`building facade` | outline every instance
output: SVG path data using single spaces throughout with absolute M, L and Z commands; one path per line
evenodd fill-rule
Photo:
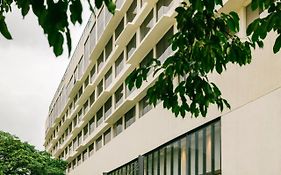
M 232 108 L 221 113 L 215 107 L 211 107 L 206 118 L 201 117 L 195 118 L 188 116 L 184 118 L 177 118 L 169 111 L 163 108 L 161 102 L 155 107 L 149 106 L 146 95 L 146 91 L 153 83 L 156 78 L 149 74 L 148 81 L 143 83 L 140 89 L 128 90 L 124 82 L 127 77 L 135 68 L 147 63 L 151 57 L 156 57 L 162 61 L 173 53 L 168 41 L 176 30 L 175 9 L 180 2 L 176 0 L 116 0 L 117 7 L 115 15 L 111 15 L 104 6 L 91 16 L 73 55 L 68 67 L 49 108 L 49 114 L 46 121 L 45 141 L 44 146 L 54 157 L 63 159 L 68 161 L 67 175 L 100 175 L 104 174 L 115 175 L 172 175 L 223 174 L 230 175 L 245 174 L 262 175 L 266 174 L 275 175 L 281 175 L 281 138 L 281 109 L 280 105 L 281 93 L 281 56 L 272 52 L 274 33 L 270 33 L 265 42 L 265 48 L 253 50 L 253 60 L 251 64 L 241 68 L 235 65 L 229 65 L 227 71 L 221 75 L 211 74 L 211 79 L 221 88 L 223 95 L 231 103 Z M 239 36 L 246 37 L 246 26 L 259 15 L 266 15 L 251 11 L 247 0 L 226 0 L 222 12 L 236 11 L 240 18 L 240 31 Z

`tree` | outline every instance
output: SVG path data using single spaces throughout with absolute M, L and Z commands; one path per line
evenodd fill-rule
M 150 63 L 137 69 L 127 78 L 126 82 L 130 89 L 134 86 L 139 88 L 146 79 L 150 69 L 154 69 L 154 74 L 160 74 L 154 85 L 148 89 L 149 102 L 155 105 L 158 100 L 163 101 L 163 106 L 168 109 L 171 109 L 176 116 L 180 115 L 184 117 L 187 112 L 197 117 L 198 115 L 207 116 L 208 107 L 212 104 L 216 105 L 221 112 L 226 107 L 231 108 L 226 99 L 222 98 L 222 94 L 220 90 L 214 83 L 209 81 L 208 75 L 213 72 L 220 74 L 226 69 L 229 63 L 236 64 L 242 66 L 250 63 L 252 59 L 251 52 L 251 48 L 259 47 L 263 47 L 263 42 L 268 32 L 274 31 L 278 34 L 273 49 L 274 53 L 279 52 L 281 45 L 281 4 L 280 0 L 252 0 L 252 10 L 267 10 L 268 14 L 266 17 L 257 19 L 250 24 L 247 29 L 248 40 L 242 41 L 236 34 L 239 30 L 239 18 L 236 12 L 230 12 L 229 14 L 219 13 L 216 9 L 220 6 L 224 6 L 222 0 L 189 0 L 183 2 L 176 10 L 178 13 L 176 17 L 178 32 L 172 37 L 171 42 L 174 54 L 165 60 L 163 64 L 156 58 Z M 46 0 L 5 0 L 0 6 L 0 31 L 7 39 L 11 39 L 11 35 L 8 31 L 5 21 L 5 13 L 10 12 L 12 3 L 15 2 L 25 17 L 31 7 L 45 33 L 48 37 L 49 44 L 53 47 L 55 55 L 62 55 L 64 39 L 66 37 L 69 53 L 71 50 L 71 42 L 68 17 L 73 24 L 82 22 L 81 14 L 82 12 L 82 6 L 80 0 Z M 98 9 L 104 3 L 113 14 L 116 6 L 112 0 L 95 0 L 95 5 Z M 181 81 L 176 86 L 172 81 L 178 77 Z M 94 10 L 89 0 L 88 1 L 90 8 L 94 13 Z
M 51 155 L 44 151 L 40 151 L 36 150 L 33 146 L 25 142 L 21 142 L 17 137 L 5 132 L 0 131 L 0 175 L 64 175 L 67 165 L 65 161 L 54 159 L 51 156 Z

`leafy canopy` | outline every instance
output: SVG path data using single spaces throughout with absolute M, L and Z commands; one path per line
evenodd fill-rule
M 263 47 L 263 41 L 269 32 L 275 31 L 277 35 L 273 49 L 274 54 L 281 50 L 281 4 L 280 0 L 252 0 L 251 4 L 252 10 L 260 10 L 267 11 L 268 15 L 262 18 L 258 18 L 251 23 L 247 29 L 248 40 L 242 41 L 236 34 L 239 30 L 239 18 L 236 12 L 230 12 L 229 14 L 219 13 L 216 9 L 224 5 L 222 0 L 189 0 L 184 2 L 176 9 L 177 13 L 176 17 L 178 30 L 171 39 L 171 43 L 174 54 L 166 59 L 163 65 L 156 57 L 151 63 L 137 69 L 127 78 L 126 82 L 131 90 L 135 86 L 139 88 L 146 79 L 150 69 L 154 69 L 154 74 L 160 74 L 154 85 L 148 89 L 149 102 L 155 105 L 158 100 L 163 101 L 163 106 L 168 109 L 171 109 L 176 116 L 180 115 L 184 117 L 187 112 L 196 117 L 200 115 L 206 116 L 208 109 L 211 104 L 215 104 L 221 112 L 225 107 L 230 108 L 227 100 L 223 98 L 220 89 L 214 83 L 209 80 L 208 75 L 214 72 L 220 74 L 227 69 L 227 65 L 230 63 L 242 66 L 250 63 L 252 59 L 251 48 L 255 48 L 256 46 Z M 33 13 L 37 16 L 39 25 L 43 28 L 44 32 L 47 36 L 50 45 L 53 49 L 56 56 L 62 54 L 64 39 L 66 38 L 69 54 L 71 50 L 71 41 L 69 27 L 69 21 L 74 24 L 82 22 L 82 7 L 81 0 L 5 0 L 0 3 L 0 33 L 8 39 L 12 38 L 8 30 L 5 20 L 5 14 L 11 11 L 11 4 L 15 3 L 24 16 L 32 9 Z M 95 7 L 100 8 L 104 3 L 113 14 L 115 10 L 114 0 L 95 0 Z M 94 11 L 91 1 L 87 0 L 91 10 Z M 178 84 L 172 83 L 176 78 L 180 79 Z
M 66 168 L 67 164 L 65 161 L 53 159 L 47 152 L 41 151 L 36 150 L 33 146 L 25 142 L 21 142 L 18 138 L 6 132 L 0 131 L 0 175 L 64 175 Z

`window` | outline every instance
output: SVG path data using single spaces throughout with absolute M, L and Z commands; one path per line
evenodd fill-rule
M 78 122 L 76 123 L 80 123 L 80 122 L 82 119 L 83 113 L 83 109 L 81 108 L 77 115 L 77 118 Z
M 97 88 L 97 98 L 103 91 L 103 80 L 101 80 L 98 85 Z
M 112 110 L 112 97 L 110 97 L 106 102 L 104 106 L 105 111 L 103 112 L 105 112 L 104 117 L 106 118 L 111 114 Z
M 220 121 L 217 120 L 207 125 L 196 130 L 185 134 L 176 139 L 169 142 L 150 152 L 143 155 L 143 169 L 144 175 L 158 175 L 156 174 L 164 175 L 162 174 L 171 175 L 193 175 L 197 174 L 204 175 L 221 175 L 221 142 L 220 144 L 221 134 Z M 121 174 L 129 174 L 131 169 L 130 167 L 134 167 L 135 162 L 133 161 L 130 163 L 122 166 L 108 173 L 111 174 L 115 174 L 120 173 L 120 170 L 122 170 Z M 137 164 L 138 159 L 135 159 Z
M 90 50 L 93 50 L 96 45 L 96 22 L 95 24 L 94 22 L 93 27 L 90 32 L 90 48 L 91 46 Z
M 73 140 L 73 150 L 77 150 L 76 149 L 78 146 L 78 141 L 76 136 Z
M 94 65 L 91 70 L 90 72 L 91 82 L 92 83 L 93 83 L 96 76 L 96 65 Z
M 140 67 L 146 67 L 151 65 L 152 64 L 153 54 L 153 50 L 151 50 L 144 58 L 140 63 Z M 148 75 L 149 75 L 153 72 L 153 68 L 152 70 L 151 68 L 147 74 Z
M 77 160 L 77 165 L 78 167 L 81 163 L 81 155 L 82 154 L 78 155 Z
M 93 143 L 89 145 L 89 156 L 92 156 L 94 152 L 94 143 Z
M 85 113 L 88 111 L 89 107 L 89 100 L 86 100 L 83 106 L 84 110 L 84 114 Z
M 82 154 L 82 158 L 84 162 L 88 157 L 88 154 L 87 149 L 85 149 Z
M 123 128 L 123 118 L 122 117 L 114 124 L 113 128 L 114 132 L 114 136 L 116 136 L 120 134 L 122 132 Z
M 73 170 L 76 166 L 76 160 L 75 158 L 72 162 L 73 168 Z
M 90 134 L 94 131 L 95 125 L 95 117 L 93 116 L 89 122 L 89 134 Z
M 100 149 L 102 146 L 102 136 L 100 136 L 96 141 L 96 151 Z
M 111 67 L 105 75 L 105 89 L 109 87 L 109 86 L 112 82 L 112 69 Z
M 123 84 L 121 84 L 121 86 L 116 90 L 115 95 L 115 108 L 117 108 L 123 101 L 124 92 L 123 91 Z
M 124 19 L 123 17 L 120 23 L 119 23 L 115 30 L 115 40 L 117 40 L 117 39 L 123 30 L 124 28 Z
M 73 123 L 73 127 L 75 127 L 77 124 L 77 117 L 76 115 L 72 122 Z
M 103 66 L 104 64 L 104 53 L 103 51 L 97 60 L 97 72 L 99 72 Z
M 101 107 L 96 114 L 97 118 L 97 128 L 103 121 L 103 107 Z
M 90 107 L 95 101 L 95 92 L 94 90 L 90 96 Z
M 152 9 L 146 18 L 143 22 L 140 27 L 140 39 L 143 40 L 143 39 L 154 25 L 155 22 L 154 21 L 153 9 Z
M 112 36 L 106 45 L 105 48 L 105 60 L 107 60 L 111 53 L 113 48 L 113 41 Z
M 83 129 L 83 139 L 85 140 L 88 136 L 88 130 L 89 132 L 88 123 Z
M 169 11 L 172 6 L 172 1 L 174 0 L 160 0 L 162 1 L 158 1 L 156 5 L 157 11 L 157 20 L 158 20 L 165 14 Z
M 97 38 L 99 39 L 101 36 L 104 30 L 105 24 L 104 25 L 105 19 L 105 9 L 103 6 L 100 10 L 100 12 L 97 18 Z
M 145 96 L 140 102 L 140 116 L 142 116 L 146 114 L 146 113 L 152 109 L 152 107 L 149 103 L 149 101 L 148 96 Z
M 84 86 L 86 89 L 89 83 L 89 78 L 88 75 L 84 83 Z
M 168 31 L 158 43 L 157 42 L 156 49 L 156 57 L 163 63 L 167 57 L 169 57 L 171 55 L 172 51 L 170 43 L 170 40 L 173 34 L 173 27 L 171 27 Z
M 135 50 L 136 48 L 136 34 L 135 34 L 128 44 L 127 47 L 127 59 L 129 59 Z
M 134 106 L 133 108 L 128 111 L 125 115 L 125 128 L 127 128 L 135 122 L 136 118 L 136 111 Z
M 137 14 L 137 2 L 139 1 L 135 0 L 134 0 L 129 8 L 127 12 L 127 23 L 132 22 Z
M 115 77 L 117 77 L 124 67 L 124 52 L 121 53 L 121 54 L 115 62 Z
M 82 141 L 82 130 L 78 135 L 78 140 L 77 138 L 78 144 L 78 146 L 81 145 Z
M 104 132 L 104 145 L 108 143 L 111 139 L 111 128 L 108 129 L 108 130 Z

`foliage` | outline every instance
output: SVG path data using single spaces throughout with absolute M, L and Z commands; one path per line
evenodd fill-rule
M 160 74 L 154 85 L 148 89 L 149 102 L 155 105 L 158 100 L 163 101 L 163 106 L 177 115 L 185 116 L 188 111 L 194 116 L 207 116 L 208 107 L 212 104 L 216 105 L 221 112 L 225 107 L 230 108 L 227 100 L 223 98 L 220 90 L 214 83 L 209 80 L 208 75 L 214 72 L 221 74 L 227 67 L 229 63 L 236 64 L 242 66 L 250 63 L 252 58 L 251 53 L 251 48 L 255 48 L 256 46 L 263 47 L 263 41 L 270 31 L 275 31 L 277 35 L 273 49 L 273 53 L 277 53 L 281 47 L 281 4 L 280 0 L 252 0 L 252 9 L 268 11 L 268 16 L 257 19 L 250 24 L 247 29 L 248 40 L 242 41 L 236 34 L 239 30 L 239 18 L 236 12 L 230 12 L 229 14 L 219 13 L 216 9 L 224 5 L 222 0 L 188 0 L 176 9 L 178 13 L 176 17 L 178 32 L 171 38 L 171 43 L 174 54 L 165 60 L 163 64 L 156 58 L 150 64 L 141 67 L 137 69 L 128 77 L 126 81 L 131 90 L 134 86 L 140 87 L 146 78 L 150 69 L 154 69 L 154 74 Z M 15 3 L 24 16 L 29 12 L 30 8 L 37 17 L 39 24 L 43 29 L 48 38 L 49 44 L 53 47 L 55 55 L 62 55 L 64 40 L 66 37 L 69 54 L 71 50 L 71 41 L 69 29 L 69 17 L 72 24 L 83 22 L 81 15 L 83 9 L 80 0 L 3 0 L 0 5 L 0 31 L 5 38 L 12 39 L 5 22 L 5 14 L 11 11 L 11 4 Z M 114 14 L 115 6 L 113 0 L 95 0 L 95 6 L 99 9 L 104 2 L 109 10 Z M 89 0 L 87 0 L 91 10 L 94 12 L 93 8 Z M 178 78 L 180 83 L 175 84 L 174 80 Z
M 69 26 L 70 22 L 75 25 L 77 23 L 82 23 L 82 5 L 80 0 L 0 0 L 0 33 L 7 39 L 13 39 L 8 29 L 5 19 L 6 14 L 12 11 L 12 5 L 16 4 L 17 8 L 21 10 L 22 16 L 25 17 L 31 9 L 34 14 L 38 19 L 38 23 L 42 28 L 44 32 L 47 36 L 49 44 L 52 47 L 55 54 L 57 56 L 61 55 L 63 51 L 63 44 L 65 39 L 67 40 L 67 44 L 69 53 L 70 55 L 71 49 L 71 39 L 70 35 Z M 113 13 L 115 9 L 115 5 L 112 0 L 95 0 L 95 6 L 99 9 L 104 2 L 109 10 Z M 91 0 L 87 0 L 91 10 L 94 12 L 94 9 L 90 1 Z
M 21 142 L 18 138 L 2 131 L 0 131 L 0 175 L 64 175 L 65 173 L 67 163 L 65 161 L 53 159 L 47 152 L 41 151 L 36 150 L 33 146 L 25 142 Z
M 239 18 L 236 12 L 231 12 L 228 14 L 220 13 L 216 10 L 218 6 L 223 6 L 222 0 L 189 0 L 189 4 L 183 2 L 181 6 L 176 9 L 177 13 L 176 19 L 178 32 L 172 37 L 171 42 L 174 54 L 166 59 L 162 65 L 156 58 L 149 64 L 136 69 L 126 80 L 130 90 L 135 85 L 138 89 L 145 80 L 150 69 L 154 69 L 155 73 L 159 72 L 159 76 L 154 85 L 148 89 L 148 95 L 150 103 L 156 105 L 158 100 L 163 101 L 163 107 L 171 110 L 177 116 L 180 114 L 183 118 L 187 112 L 196 117 L 200 115 L 206 117 L 209 105 L 215 103 L 221 112 L 225 107 L 230 108 L 229 104 L 222 96 L 221 92 L 217 86 L 209 80 L 208 75 L 213 72 L 220 74 L 227 68 L 227 64 L 232 63 L 242 66 L 250 63 L 252 58 L 251 53 L 251 48 L 255 48 L 256 45 L 263 48 L 263 42 L 268 32 L 275 30 L 278 34 L 273 50 L 275 54 L 280 50 L 281 44 L 281 2 L 272 0 L 253 0 L 251 6 L 253 10 L 261 9 L 264 10 L 268 9 L 269 15 L 264 18 L 259 18 L 249 25 L 247 32 L 249 39 L 243 42 L 236 34 L 239 30 Z M 178 84 L 173 82 L 177 77 L 180 80 Z

